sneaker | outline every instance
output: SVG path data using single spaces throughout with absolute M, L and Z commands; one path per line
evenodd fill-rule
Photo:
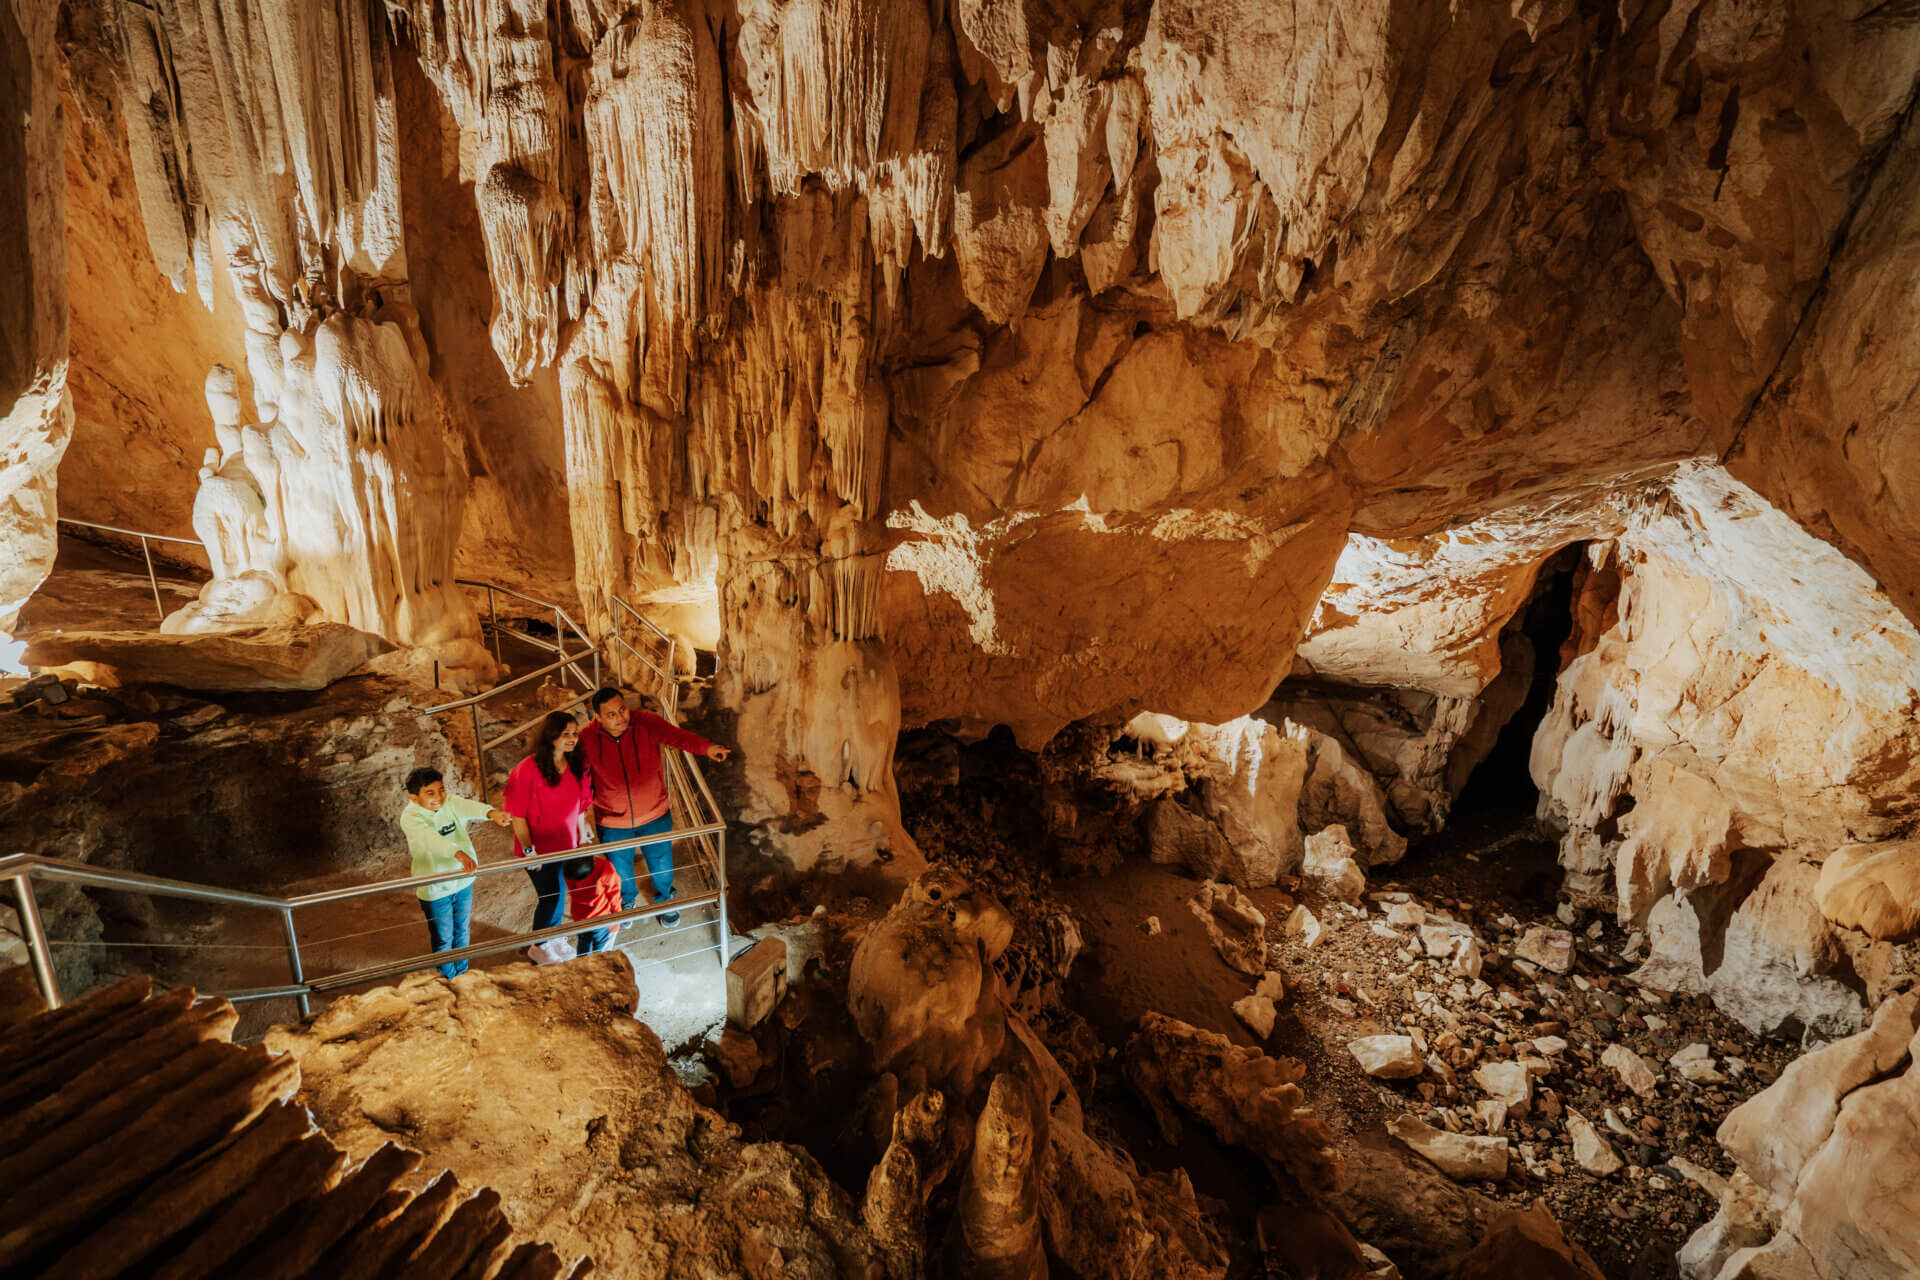
M 662 927 L 669 930 L 680 923 L 680 913 L 676 911 L 671 911 L 663 914 L 658 918 Z

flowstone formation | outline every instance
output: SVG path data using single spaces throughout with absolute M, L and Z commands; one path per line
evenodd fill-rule
M 214 561 L 215 581 L 169 627 L 190 631 L 327 619 L 432 651 L 449 667 L 491 673 L 472 611 L 453 583 L 452 561 L 465 485 L 461 460 L 450 452 L 448 415 L 410 294 L 398 169 L 391 46 L 364 7 L 264 12 L 242 7 L 220 16 L 158 9 L 95 14 L 94 37 L 120 42 L 119 88 L 149 249 L 162 274 L 213 304 L 213 255 L 221 254 L 246 318 L 245 371 L 260 424 L 244 426 L 235 372 L 220 366 L 205 372 L 218 443 L 205 468 L 193 523 Z
M 1607 548 L 1596 548 L 1581 582 L 1576 625 L 1552 709 L 1532 745 L 1532 767 L 1546 815 L 1562 829 L 1561 859 L 1575 893 L 1612 901 L 1622 923 L 1647 930 L 1650 974 L 1662 988 L 1706 992 L 1757 1033 L 1797 1026 L 1823 1038 L 1859 1028 L 1866 996 L 1878 998 L 1892 963 L 1887 935 L 1832 929 L 1815 892 L 1821 864 L 1841 848 L 1910 836 L 1918 816 L 1912 796 L 1920 775 L 1920 634 L 1860 570 L 1723 472 L 1688 467 Z

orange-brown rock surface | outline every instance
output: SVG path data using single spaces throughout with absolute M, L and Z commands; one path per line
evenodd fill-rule
M 65 172 L 83 419 L 80 494 L 108 495 L 142 465 L 182 511 L 179 478 L 204 455 L 193 517 L 222 571 L 176 629 L 332 620 L 421 647 L 480 677 L 490 666 L 453 576 L 465 568 L 578 603 L 596 632 L 638 602 L 719 654 L 715 707 L 741 750 L 726 802 L 783 867 L 836 866 L 912 851 L 898 818 L 892 748 L 902 725 L 1007 726 L 1030 748 L 1080 720 L 1118 726 L 1142 711 L 1218 727 L 1259 711 L 1266 776 L 1228 749 L 1199 797 L 1256 883 L 1293 866 L 1303 837 L 1339 824 L 1364 864 L 1397 858 L 1408 834 L 1433 829 L 1548 655 L 1516 642 L 1513 621 L 1567 546 L 1586 544 L 1580 626 L 1535 763 L 1574 878 L 1673 948 L 1705 927 L 1710 957 L 1736 908 L 1683 900 L 1775 859 L 1769 923 L 1748 931 L 1792 986 L 1845 948 L 1802 928 L 1800 873 L 1836 848 L 1911 835 L 1915 510 L 1906 423 L 1916 360 L 1896 321 L 1913 257 L 1909 108 L 1920 71 L 1920 23 L 1901 10 L 1697 0 L 1603 8 L 1369 3 L 1315 11 L 1132 0 L 1079 9 L 1008 0 L 708 4 L 701 0 L 407 0 L 288 8 L 246 0 L 126 8 L 76 1 L 61 28 L 78 128 Z M 6 470 L 38 496 L 60 432 L 49 380 L 63 344 L 51 321 L 35 329 L 37 465 Z M 7 207 L 24 251 L 57 262 L 58 167 Z M 151 270 L 109 281 L 105 243 L 138 224 Z M 39 497 L 11 506 L 35 566 L 51 510 Z M 115 449 L 104 428 L 114 396 L 139 404 Z M 116 326 L 141 331 L 137 350 L 101 351 Z M 155 274 L 183 293 L 164 305 L 140 296 Z
M 1136 755 L 1100 765 L 1107 794 L 1152 811 L 1155 852 L 1248 888 L 1299 871 L 1307 841 L 1339 827 L 1355 872 L 1389 863 L 1439 825 L 1540 672 L 1558 683 L 1530 760 L 1573 896 L 1645 934 L 1643 982 L 1710 994 L 1754 1031 L 1832 1037 L 1866 1024 L 1919 920 L 1920 479 L 1911 301 L 1920 267 L 1920 15 L 1817 0 L 1291 6 L 1161 0 L 740 0 L 210 0 L 1 2 L 0 15 L 0 638 L 52 560 L 56 468 L 69 513 L 201 537 L 215 578 L 167 627 L 186 634 L 335 623 L 432 654 L 465 681 L 493 672 L 457 575 L 488 577 L 568 603 L 600 635 L 633 603 L 718 658 L 708 727 L 740 749 L 719 787 L 756 849 L 784 872 L 914 858 L 893 776 L 903 726 L 1135 742 Z M 890 1064 L 990 1090 L 1004 1036 L 990 937 L 954 936 L 950 904 L 912 896 L 858 962 L 869 1045 Z M 991 1270 L 1026 1266 L 1033 1227 L 1140 1184 L 1059 1113 L 1073 1104 L 999 1090 L 972 1195 L 996 1211 Z M 1840 1166 L 1889 1160 L 1861 1122 L 1803 1161 L 1772 1251 L 1868 1257 L 1829 1213 Z M 1527 606 L 1571 569 L 1573 635 L 1557 655 L 1523 634 Z M 1846 1096 L 1903 1115 L 1906 1076 Z M 1045 1153 L 1062 1162 L 1036 1195 L 1020 1161 Z M 1197 1233 L 1175 1250 L 1195 1274 L 1215 1264 Z M 1061 1258 L 1092 1256 L 1085 1236 L 1054 1241 Z
M 744 1143 L 737 1128 L 697 1103 L 669 1068 L 656 1035 L 632 1018 L 634 975 L 623 954 L 613 952 L 561 966 L 516 965 L 446 980 L 419 974 L 397 986 L 339 1000 L 310 1024 L 269 1032 L 269 1047 L 292 1053 L 299 1062 L 304 1099 L 328 1134 L 357 1156 L 396 1136 L 425 1155 L 423 1170 L 451 1169 L 464 1180 L 493 1174 L 517 1236 L 549 1236 L 562 1253 L 591 1255 L 600 1271 L 758 1275 L 778 1256 L 788 1274 L 824 1277 L 884 1275 L 853 1201 L 803 1151 L 777 1143 Z

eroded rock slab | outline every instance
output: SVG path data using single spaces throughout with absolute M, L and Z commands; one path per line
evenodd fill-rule
M 1718 1137 L 1742 1173 L 1722 1190 L 1722 1213 L 1690 1241 L 1686 1255 L 1700 1262 L 1724 1260 L 1718 1275 L 1732 1279 L 1812 1274 L 1891 1280 L 1920 1273 L 1920 1176 L 1913 1156 L 1920 1143 L 1920 1074 L 1916 1074 L 1913 1046 L 1920 1023 L 1920 993 L 1908 993 L 1882 1006 L 1868 1030 L 1833 1043 L 1792 1063 L 1775 1083 L 1731 1113 L 1720 1127 Z M 1743 1240 L 1771 1232 L 1766 1244 L 1735 1249 Z
M 81 661 L 112 666 L 122 684 L 160 684 L 207 692 L 320 690 L 394 647 L 380 637 L 337 622 L 305 626 L 268 627 L 223 633 L 186 635 L 139 632 L 67 632 L 36 637 L 28 646 L 26 660 L 32 666 L 58 666 Z
M 397 986 L 341 998 L 309 1024 L 272 1030 L 267 1043 L 299 1060 L 305 1101 L 325 1130 L 358 1159 L 395 1135 L 427 1155 L 425 1164 L 497 1187 L 517 1236 L 546 1236 L 563 1253 L 590 1253 L 604 1274 L 758 1275 L 776 1252 L 790 1275 L 881 1277 L 879 1255 L 851 1198 L 802 1150 L 781 1144 L 743 1142 L 737 1128 L 695 1101 L 668 1066 L 657 1036 L 633 1018 L 634 975 L 622 952 L 609 952 L 563 965 L 472 970 L 453 981 L 417 974 Z

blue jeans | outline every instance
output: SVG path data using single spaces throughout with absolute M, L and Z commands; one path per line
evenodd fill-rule
M 469 885 L 455 893 L 434 900 L 420 900 L 420 905 L 427 920 L 433 951 L 437 952 L 466 947 L 470 942 L 469 929 L 473 887 Z M 463 959 L 437 966 L 444 977 L 454 978 L 468 969 L 468 961 Z
M 655 902 L 665 902 L 675 897 L 670 840 L 640 846 L 653 885 Z M 631 910 L 637 900 L 638 890 L 635 873 L 635 848 L 607 852 L 606 856 L 620 878 L 622 910 Z M 670 812 L 636 828 L 601 826 L 600 832 L 603 843 L 667 832 L 672 829 L 672 817 Z
M 610 944 L 612 936 L 612 927 L 603 926 L 596 929 L 585 931 L 576 936 L 576 954 L 585 955 L 605 950 Z

